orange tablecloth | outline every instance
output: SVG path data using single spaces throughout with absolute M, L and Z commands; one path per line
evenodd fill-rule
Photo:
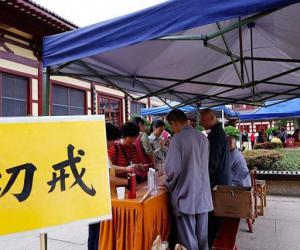
M 163 240 L 167 240 L 169 232 L 170 222 L 169 224 L 168 192 L 164 189 L 160 189 L 158 194 L 143 201 L 142 200 L 143 195 L 147 192 L 147 187 L 139 185 L 136 199 L 130 199 L 120 200 L 116 199 L 116 195 L 114 191 L 112 194 L 112 220 L 103 222 L 101 222 L 99 245 L 99 250 L 147 250 L 151 248 L 153 242 L 157 235 L 161 236 Z

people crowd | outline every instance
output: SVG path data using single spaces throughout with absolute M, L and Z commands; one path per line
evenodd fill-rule
M 247 164 L 236 143 L 236 139 L 231 136 L 227 136 L 221 124 L 212 110 L 208 109 L 201 111 L 200 121 L 206 133 L 199 132 L 190 122 L 184 112 L 174 109 L 168 115 L 166 119 L 172 130 L 172 139 L 170 131 L 166 131 L 166 123 L 162 120 L 154 120 L 147 132 L 146 121 L 139 116 L 122 125 L 120 129 L 109 123 L 106 124 L 110 179 L 112 187 L 127 185 L 127 174 L 135 172 L 137 184 L 147 181 L 147 173 L 149 168 L 154 168 L 158 170 L 163 166 L 163 174 L 162 183 L 168 190 L 170 194 L 170 205 L 173 218 L 177 241 L 190 250 L 206 250 L 211 248 L 223 219 L 213 215 L 212 191 L 216 185 L 230 185 L 247 187 L 251 186 L 251 179 Z M 255 143 L 262 143 L 268 141 L 279 143 L 287 143 L 298 142 L 300 132 L 297 128 L 292 136 L 286 132 L 282 127 L 279 132 L 273 132 L 268 139 L 263 131 L 259 131 L 256 137 L 253 133 L 249 136 L 245 129 L 242 133 L 241 141 L 249 146 L 250 139 L 252 149 Z M 96 249 L 99 232 L 99 224 L 94 224 L 90 226 L 89 239 L 89 250 Z
M 294 130 L 293 134 L 288 133 L 284 127 L 279 128 L 281 129 L 273 129 L 272 131 L 267 133 L 267 131 L 261 130 L 255 133 L 251 133 L 249 137 L 248 134 L 246 130 L 243 130 L 242 134 L 241 135 L 241 139 L 242 147 L 245 148 L 245 144 L 249 145 L 250 142 L 251 148 L 249 147 L 246 149 L 254 149 L 255 144 L 259 144 L 267 142 L 270 142 L 280 144 L 284 147 L 294 147 L 296 143 L 300 143 L 300 129 L 298 129 L 298 128 Z

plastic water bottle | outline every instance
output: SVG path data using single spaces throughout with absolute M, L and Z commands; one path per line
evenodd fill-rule
M 152 190 L 153 184 L 153 175 L 152 168 L 149 168 L 148 170 L 147 177 L 148 185 L 148 189 L 151 193 Z
M 151 195 L 154 195 L 158 193 L 158 185 L 157 174 L 155 170 L 155 169 L 152 168 L 151 170 L 152 174 L 152 179 L 153 179 L 152 183 L 153 183 L 151 191 Z

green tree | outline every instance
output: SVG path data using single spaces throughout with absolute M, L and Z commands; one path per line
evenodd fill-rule
M 237 140 L 239 140 L 240 136 L 240 131 L 236 128 L 232 126 L 228 126 L 224 128 L 225 132 L 228 136 L 232 136 L 233 137 Z
M 283 119 L 281 120 L 276 120 L 275 122 L 275 126 L 279 128 L 284 127 L 286 128 L 288 121 L 289 120 Z

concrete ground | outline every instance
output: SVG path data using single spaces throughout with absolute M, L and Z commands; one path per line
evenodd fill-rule
M 241 220 L 240 229 L 238 236 L 238 244 L 239 250 L 300 250 L 300 197 L 268 196 L 266 212 L 264 216 L 257 219 L 254 228 L 254 233 L 249 233 L 246 220 Z M 80 225 L 74 226 L 65 226 L 55 231 L 48 232 L 48 250 L 87 250 L 88 227 Z M 0 238 L 0 250 L 39 250 L 39 239 L 37 235 L 31 235 L 27 236 L 22 236 L 11 238 Z
M 61 227 L 57 230 L 48 232 L 48 250 L 87 250 L 88 226 L 76 225 L 66 226 Z M 0 250 L 40 250 L 40 243 L 38 235 L 29 235 L 27 236 L 21 236 L 10 238 L 0 238 Z
M 239 250 L 300 250 L 300 197 L 269 196 L 267 198 L 267 207 L 264 216 L 258 217 L 254 226 L 254 233 L 249 233 L 246 220 L 241 220 L 240 229 L 238 236 L 238 244 Z

